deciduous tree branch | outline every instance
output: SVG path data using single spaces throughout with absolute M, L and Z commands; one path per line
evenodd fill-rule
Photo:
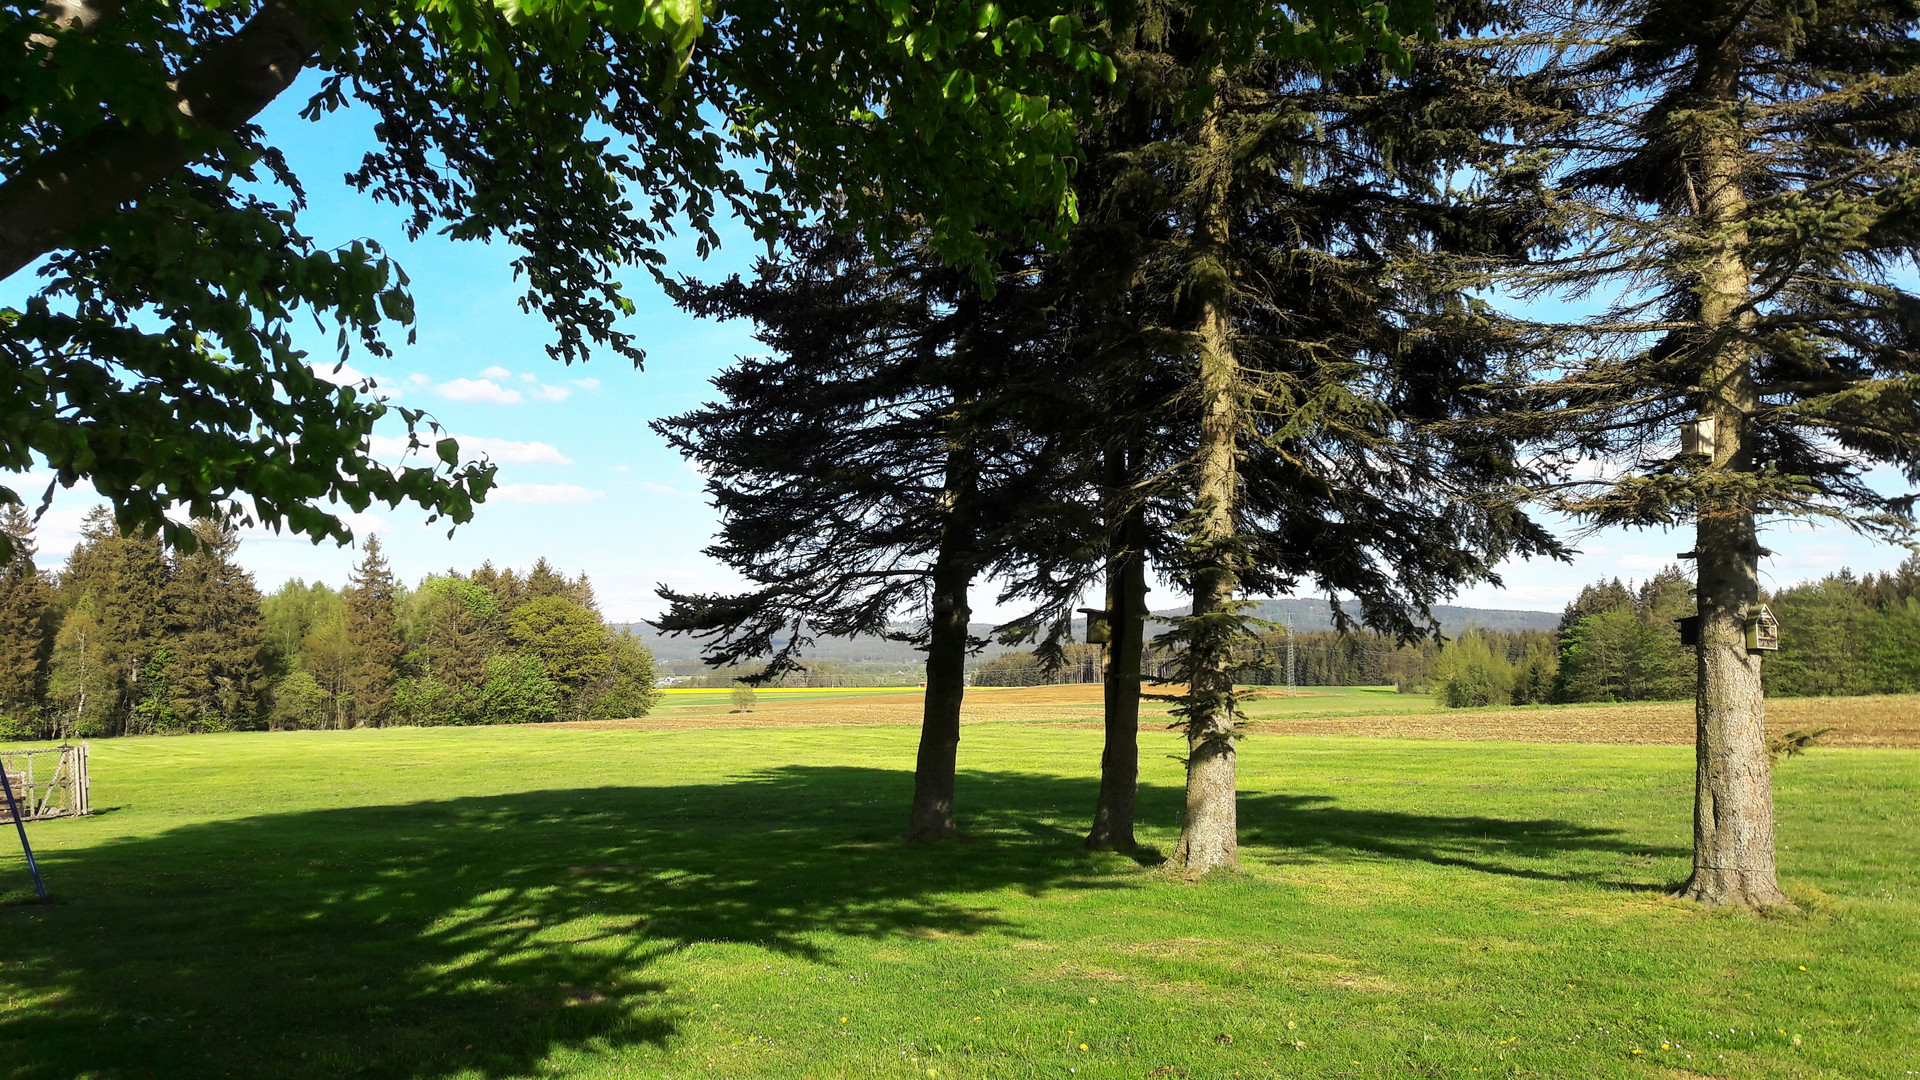
M 179 110 L 186 122 L 157 131 L 113 120 L 36 159 L 0 186 L 0 279 L 8 277 L 45 254 L 71 242 L 76 232 L 136 200 L 164 177 L 189 163 L 196 149 L 189 132 L 230 133 L 246 123 L 289 86 L 314 54 L 316 43 L 308 18 L 280 0 L 268 0 L 238 32 L 209 46 L 177 82 Z M 85 26 L 89 15 L 105 16 L 107 5 L 59 4 L 76 26 Z

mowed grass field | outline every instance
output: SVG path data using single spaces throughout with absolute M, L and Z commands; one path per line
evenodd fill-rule
M 514 1077 L 1222 1077 L 1909 1077 L 1920 1065 L 1920 750 L 1820 748 L 1777 769 L 1782 877 L 1803 910 L 1768 918 L 1711 913 L 1664 895 L 1686 873 L 1693 765 L 1688 748 L 1252 734 L 1241 747 L 1243 872 L 1189 884 L 1140 858 L 1078 850 L 1096 787 L 1100 733 L 1039 711 L 966 727 L 958 808 L 968 839 L 938 846 L 899 845 L 917 734 L 909 724 L 799 724 L 683 729 L 476 728 L 131 739 L 93 744 L 94 818 L 30 825 L 56 902 L 32 904 L 17 851 L 0 858 L 0 1078 L 287 1077 L 502 1078 Z M 1182 788 L 1177 735 L 1143 731 L 1142 839 L 1164 852 L 1175 838 Z

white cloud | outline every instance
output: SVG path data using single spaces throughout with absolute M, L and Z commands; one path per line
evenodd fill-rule
M 630 472 L 630 467 L 626 465 L 617 465 L 611 467 L 613 472 L 626 473 Z
M 509 370 L 496 364 L 480 371 L 481 378 L 503 380 L 511 378 L 512 374 Z
M 523 382 L 532 383 L 537 381 L 537 377 L 532 373 L 522 373 L 519 377 Z
M 574 462 L 551 444 L 535 441 L 527 442 L 468 435 L 454 435 L 463 458 L 468 459 L 483 455 L 497 463 L 570 465 Z M 407 456 L 408 442 L 405 437 L 374 435 L 369 438 L 369 449 L 374 457 L 397 459 Z M 420 437 L 423 444 L 421 455 L 431 459 L 435 456 L 434 445 L 439 437 L 423 432 Z
M 367 375 L 349 364 L 332 364 L 321 362 L 310 365 L 312 372 L 320 379 L 337 386 L 356 386 L 368 379 Z
M 540 385 L 531 391 L 534 396 L 542 400 L 555 402 L 564 401 L 571 395 L 572 391 L 566 388 L 547 385 Z
M 586 502 L 603 497 L 605 493 L 570 484 L 549 485 L 531 484 L 507 484 L 494 489 L 488 496 L 488 501 L 496 501 L 538 505 L 553 505 Z
M 523 442 L 484 437 L 456 435 L 463 456 L 482 454 L 495 461 L 522 464 L 542 464 L 569 465 L 573 462 L 552 445 L 542 442 Z
M 480 402 L 507 405 L 520 403 L 523 399 L 519 391 L 501 386 L 487 379 L 472 380 L 462 377 L 436 386 L 436 393 L 451 400 L 466 402 Z
M 369 437 L 369 453 L 375 458 L 399 458 L 406 455 L 408 448 L 408 442 L 406 438 L 374 434 Z
M 571 385 L 590 391 L 596 391 L 601 388 L 601 384 L 599 380 L 589 377 L 570 380 Z
M 425 387 L 431 383 L 431 377 L 423 373 L 416 372 L 407 376 L 407 382 L 416 387 Z
M 383 388 L 376 380 L 349 364 L 314 363 L 309 366 L 317 378 L 336 386 L 346 386 L 358 389 L 370 385 L 375 396 L 383 400 L 398 400 L 402 395 L 397 391 Z

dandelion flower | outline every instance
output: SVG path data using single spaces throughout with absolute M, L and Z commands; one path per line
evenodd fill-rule
M 1083 1051 L 1089 1050 L 1089 1044 L 1083 1042 L 1079 1044 L 1079 1049 Z
M 845 1016 L 841 1016 L 838 1022 L 844 1024 L 848 1022 L 848 1017 Z
M 1799 968 L 1800 971 L 1806 971 L 1809 969 L 1804 965 L 1800 965 Z

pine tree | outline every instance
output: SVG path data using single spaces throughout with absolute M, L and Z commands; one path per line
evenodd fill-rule
M 362 558 L 353 571 L 348 589 L 344 590 L 346 632 L 354 647 L 354 663 L 347 681 L 351 702 L 351 719 L 354 726 L 383 723 L 391 707 L 395 682 L 399 677 L 404 647 L 400 636 L 396 609 L 399 587 L 384 556 L 377 536 L 368 536 Z
M 707 638 L 707 662 L 721 667 L 766 658 L 762 681 L 797 668 L 796 654 L 819 635 L 883 634 L 920 642 L 927 650 L 925 709 L 907 837 L 931 840 L 954 834 L 953 802 L 972 583 L 1012 549 L 995 538 L 1046 459 L 1021 437 L 1007 410 L 1057 398 L 1057 385 L 1035 353 L 1023 278 L 1007 273 L 990 300 L 972 282 L 906 245 L 884 269 L 849 239 L 818 230 L 788 236 L 788 258 L 763 262 L 755 280 L 686 288 L 682 305 L 699 314 L 751 318 L 772 357 L 741 360 L 714 380 L 724 400 L 654 426 L 680 452 L 701 463 L 724 522 L 720 539 L 707 553 L 746 576 L 753 588 L 740 595 L 695 595 L 660 589 L 672 606 L 657 626 Z M 902 632 L 891 623 L 896 612 L 908 613 L 918 625 Z
M 52 592 L 36 568 L 32 518 L 18 504 L 8 504 L 0 514 L 0 529 L 12 542 L 12 557 L 0 570 L 0 721 L 11 721 L 15 731 L 39 731 L 45 727 L 41 715 L 56 622 L 52 608 Z
M 1430 607 L 1464 582 L 1487 579 L 1502 556 L 1557 551 L 1555 542 L 1498 495 L 1525 474 L 1508 440 L 1485 438 L 1483 418 L 1503 403 L 1483 390 L 1510 349 L 1468 291 L 1487 263 L 1526 251 L 1539 212 L 1524 172 L 1503 177 L 1493 194 L 1456 191 L 1448 180 L 1465 168 L 1499 169 L 1511 151 L 1496 135 L 1512 122 L 1508 87 L 1458 50 L 1420 52 L 1404 77 L 1377 61 L 1332 76 L 1270 53 L 1236 55 L 1177 4 L 1144 5 L 1121 43 L 1130 96 L 1120 110 L 1135 133 L 1109 148 L 1116 191 L 1082 197 L 1096 220 L 1107 204 L 1134 220 L 1136 278 L 1121 291 L 1115 323 L 1160 323 L 1144 380 L 1167 389 L 1138 396 L 1136 406 L 1158 416 L 1168 438 L 1150 442 L 1141 475 L 1163 477 L 1160 502 L 1181 507 L 1162 568 L 1189 590 L 1193 604 L 1168 640 L 1188 690 L 1180 711 L 1188 734 L 1188 790 L 1176 863 L 1195 873 L 1237 862 L 1235 651 L 1252 641 L 1243 598 L 1311 588 L 1326 595 L 1343 626 L 1362 622 L 1410 639 L 1432 630 Z M 1494 18 L 1493 9 L 1458 7 L 1450 16 L 1464 33 Z M 1357 614 L 1332 599 L 1342 593 L 1358 597 Z
M 1762 654 L 1745 649 L 1745 624 L 1760 603 L 1758 521 L 1770 517 L 1844 522 L 1863 532 L 1897 538 L 1912 535 L 1912 496 L 1879 492 L 1865 474 L 1881 463 L 1920 477 L 1919 300 L 1886 272 L 1920 243 L 1914 195 L 1920 176 L 1920 10 L 1907 0 L 1842 0 L 1817 7 L 1763 0 L 1597 0 L 1534 8 L 1533 49 L 1514 53 L 1520 65 L 1551 43 L 1541 80 L 1562 89 L 1570 107 L 1558 132 L 1538 145 L 1557 156 L 1564 189 L 1555 203 L 1573 247 L 1509 287 L 1524 294 L 1559 291 L 1611 298 L 1589 322 L 1540 328 L 1551 348 L 1545 362 L 1567 373 L 1544 386 L 1528 430 L 1569 460 L 1608 456 L 1620 466 L 1599 479 L 1570 470 L 1553 503 L 1598 525 L 1660 526 L 1693 523 L 1699 611 L 1694 871 L 1681 893 L 1706 904 L 1757 907 L 1788 904 L 1776 880 L 1770 760 L 1765 746 Z
M 235 527 L 228 521 L 202 518 L 193 522 L 194 550 L 175 553 L 164 594 L 170 622 L 162 641 L 173 657 L 165 668 L 171 694 L 170 712 L 178 722 L 196 730 L 223 730 L 255 726 L 261 717 L 264 682 L 261 598 L 250 575 L 234 561 L 240 543 Z

